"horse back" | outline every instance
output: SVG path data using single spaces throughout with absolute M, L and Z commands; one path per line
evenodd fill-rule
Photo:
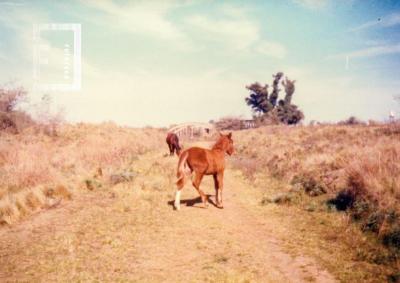
M 166 138 L 166 142 L 169 144 L 173 143 L 172 142 L 172 138 L 174 134 L 172 133 L 168 133 Z
M 173 145 L 179 148 L 179 140 L 178 136 L 174 133 L 168 133 L 166 138 L 166 142 L 171 145 Z
M 193 171 L 197 171 L 201 172 L 205 174 L 214 174 L 225 169 L 224 153 L 215 152 L 215 151 L 198 147 L 193 147 L 188 149 L 187 148 L 188 155 L 187 162 L 189 166 Z

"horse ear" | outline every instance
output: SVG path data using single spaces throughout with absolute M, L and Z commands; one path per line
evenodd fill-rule
M 226 136 L 231 139 L 232 137 L 232 132 L 231 132 Z

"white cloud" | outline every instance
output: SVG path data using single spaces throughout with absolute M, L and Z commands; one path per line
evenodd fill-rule
M 110 0 L 99 1 L 91 0 L 81 0 L 81 3 L 96 12 L 100 12 L 100 14 L 96 13 L 90 13 L 90 18 L 76 13 L 75 16 L 82 17 L 84 21 L 88 21 L 107 30 L 112 30 L 119 33 L 122 32 L 141 35 L 145 37 L 162 41 L 168 41 L 169 46 L 176 48 L 179 51 L 192 51 L 199 48 L 192 44 L 189 36 L 185 34 L 180 25 L 176 23 L 176 19 L 169 18 L 170 14 L 181 7 L 194 4 L 190 1 L 185 2 L 179 1 L 129 1 L 125 4 L 121 4 Z
M 350 31 L 358 31 L 368 29 L 374 27 L 390 27 L 398 25 L 400 25 L 400 13 L 393 13 L 380 18 L 378 18 L 371 21 L 365 23 L 354 28 L 350 29 Z
M 0 2 L 0 6 L 22 6 L 26 4 L 22 2 L 10 2 L 4 1 L 6 2 Z
M 254 52 L 271 57 L 281 59 L 285 57 L 287 52 L 286 48 L 282 44 L 268 40 L 263 39 L 260 29 L 260 24 L 256 19 L 250 18 L 247 10 L 238 6 L 224 4 L 218 9 L 218 18 L 207 15 L 199 14 L 193 15 L 185 18 L 185 23 L 194 30 L 195 34 L 199 35 L 209 41 L 218 43 L 223 45 L 225 51 Z
M 175 40 L 183 37 L 183 35 L 179 29 L 167 19 L 167 16 L 170 11 L 178 6 L 173 2 L 162 2 L 148 1 L 137 3 L 139 2 L 127 2 L 130 4 L 121 5 L 111 1 L 92 1 L 82 1 L 82 3 L 105 14 L 107 21 L 103 17 L 96 22 L 102 25 L 109 25 L 111 22 L 115 29 L 123 30 L 135 33 L 139 33 L 163 39 L 173 39 Z
M 330 56 L 327 58 L 329 59 L 346 58 L 347 56 L 351 58 L 357 58 L 374 57 L 383 55 L 394 54 L 400 53 L 400 43 L 396 43 L 398 44 L 388 45 L 383 45 L 370 47 L 345 53 L 338 54 Z
M 281 44 L 276 42 L 262 41 L 255 47 L 255 50 L 261 54 L 267 55 L 274 58 L 283 59 L 286 55 L 287 51 L 285 47 Z
M 222 3 L 219 10 L 220 10 L 222 14 L 229 17 L 238 19 L 243 18 L 241 19 L 246 18 L 247 15 L 253 11 L 249 5 L 245 6 L 243 6 L 228 4 L 229 2 L 227 3 Z
M 316 9 L 320 9 L 326 7 L 329 2 L 329 0 L 292 0 L 296 3 L 304 7 L 315 10 Z
M 388 42 L 389 41 L 385 40 L 370 39 L 363 42 L 363 43 L 368 46 L 380 46 L 388 44 Z
M 207 16 L 199 15 L 195 15 L 190 17 L 186 18 L 185 22 L 193 27 L 197 29 L 197 31 L 203 33 L 207 39 L 224 43 L 226 46 L 237 50 L 244 49 L 255 43 L 260 38 L 258 25 L 245 19 L 214 19 Z
M 352 52 L 348 54 L 351 57 L 371 57 L 390 54 L 400 53 L 400 44 L 396 44 L 394 45 L 378 46 L 364 49 Z

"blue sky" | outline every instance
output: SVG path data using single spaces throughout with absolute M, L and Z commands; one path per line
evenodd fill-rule
M 400 93 L 400 1 L 380 0 L 336 0 L 202 1 L 5 1 L 0 0 L 0 83 L 12 81 L 30 90 L 32 102 L 45 93 L 50 95 L 56 107 L 64 108 L 67 120 L 97 122 L 112 120 L 121 124 L 133 126 L 155 125 L 164 126 L 174 123 L 215 119 L 228 115 L 250 117 L 252 113 L 243 100 L 249 94 L 244 86 L 256 81 L 271 84 L 272 74 L 280 70 L 297 83 L 294 101 L 304 112 L 307 120 L 336 121 L 354 115 L 363 119 L 386 119 L 391 109 L 400 113 L 400 107 L 392 98 Z M 39 91 L 33 89 L 33 25 L 41 23 L 79 23 L 82 27 L 82 89 L 76 92 Z M 62 48 L 52 46 L 50 60 L 63 57 Z

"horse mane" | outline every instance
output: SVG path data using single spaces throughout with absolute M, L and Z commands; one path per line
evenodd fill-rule
M 216 142 L 212 148 L 213 150 L 216 149 L 224 150 L 225 149 L 224 146 L 224 140 L 221 136 L 221 138 L 219 138 L 217 142 Z

